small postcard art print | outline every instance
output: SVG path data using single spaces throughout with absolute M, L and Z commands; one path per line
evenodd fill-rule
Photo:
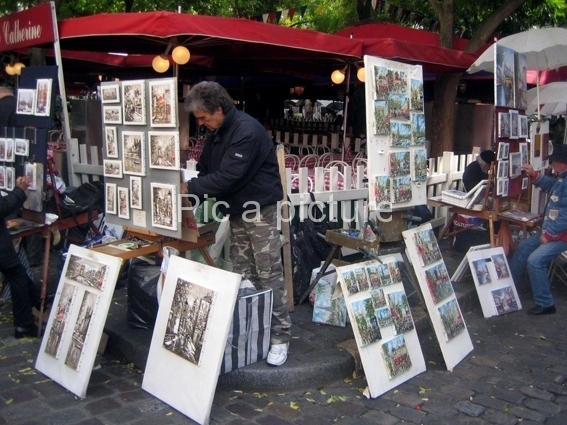
M 465 329 L 465 325 L 464 320 L 460 311 L 456 298 L 453 298 L 446 303 L 442 305 L 438 308 L 439 315 L 443 324 L 443 330 L 447 341 L 449 341 L 459 334 Z
M 152 226 L 159 227 L 175 231 L 177 230 L 177 207 L 176 186 L 167 184 L 155 183 L 151 183 L 151 196 Z
M 351 307 L 355 318 L 355 322 L 360 338 L 360 346 L 364 347 L 381 339 L 382 337 L 375 312 L 375 309 L 373 299 L 370 297 L 358 301 L 352 302 Z
M 403 335 L 399 335 L 381 345 L 382 356 L 385 363 L 388 376 L 391 380 L 406 371 L 412 368 L 411 358 Z

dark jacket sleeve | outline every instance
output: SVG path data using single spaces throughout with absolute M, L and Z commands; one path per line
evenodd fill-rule
M 26 193 L 18 187 L 15 187 L 14 191 L 8 192 L 6 196 L 0 196 L 0 219 L 4 220 L 4 219 L 18 210 L 23 204 L 27 198 Z

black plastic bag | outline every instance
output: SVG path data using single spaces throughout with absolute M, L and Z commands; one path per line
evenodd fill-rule
M 160 266 L 152 265 L 145 261 L 136 258 L 131 261 L 128 271 L 128 298 L 127 321 L 129 327 L 141 329 L 153 329 L 157 315 L 159 305 L 157 297 L 157 285 L 161 275 Z
M 320 266 L 320 261 L 311 244 L 310 238 L 306 236 L 302 225 L 296 226 L 292 225 L 290 228 L 291 244 L 292 269 L 293 291 L 294 303 L 298 303 L 304 292 L 308 289 L 310 282 L 312 270 Z
M 337 223 L 325 221 L 315 222 L 309 219 L 305 219 L 301 224 L 305 238 L 308 239 L 319 261 L 323 261 L 326 259 L 332 248 L 332 244 L 328 243 L 325 238 L 326 232 L 328 230 L 337 229 L 338 227 Z M 318 263 L 317 267 L 319 267 Z

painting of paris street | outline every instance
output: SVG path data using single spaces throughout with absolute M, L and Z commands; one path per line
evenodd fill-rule
M 411 359 L 406 345 L 404 335 L 399 335 L 381 345 L 382 355 L 385 362 L 388 375 L 389 378 L 392 379 L 406 371 L 412 367 Z
M 392 321 L 397 335 L 398 334 L 414 329 L 413 319 L 406 295 L 404 291 L 399 291 L 388 294 L 388 304 L 389 304 Z
M 156 227 L 159 227 L 175 231 L 177 230 L 177 205 L 175 187 L 174 185 L 155 183 L 151 183 L 152 225 Z
M 148 132 L 149 146 L 150 168 L 175 170 L 179 169 L 180 160 L 179 157 L 179 137 L 177 131 L 169 132 L 152 132 Z
M 370 297 L 352 303 L 351 305 L 353 313 L 355 319 L 353 325 L 356 325 L 360 338 L 361 347 L 364 347 L 381 339 L 382 338 L 375 311 L 374 303 L 373 299 Z
M 434 303 L 437 303 L 446 298 L 454 293 L 450 278 L 443 262 L 439 264 L 435 265 L 425 271 L 425 277 L 428 288 Z
M 141 80 L 137 81 L 132 81 L 124 82 L 122 86 L 123 110 L 124 124 L 139 125 L 146 125 L 146 113 L 145 86 L 145 82 Z
M 85 291 L 83 297 L 75 326 L 73 331 L 71 343 L 67 353 L 65 364 L 75 370 L 78 371 L 80 367 L 80 361 L 83 354 L 93 316 L 94 316 L 97 303 L 99 296 L 93 292 Z
M 123 172 L 126 174 L 145 176 L 146 174 L 145 158 L 144 139 L 144 132 L 130 132 L 122 131 L 122 138 L 123 166 Z
M 60 345 L 64 335 L 69 319 L 69 315 L 71 311 L 76 291 L 77 291 L 78 287 L 68 283 L 64 283 L 59 300 L 55 309 L 54 318 L 50 328 L 47 342 L 45 348 L 45 353 L 57 358 L 59 357 Z
M 419 259 L 422 266 L 427 266 L 442 259 L 442 255 L 437 242 L 437 239 L 432 229 L 426 229 L 415 233 L 414 232 L 413 236 Z
M 102 291 L 103 290 L 108 270 L 108 266 L 104 264 L 85 258 L 74 255 L 71 255 L 65 276 L 66 278 L 85 285 L 96 288 Z
M 212 306 L 216 295 L 215 291 L 179 278 L 177 281 L 163 343 L 164 348 L 193 363 L 198 366 L 206 335 Z
M 446 341 L 449 341 L 462 332 L 465 328 L 465 324 L 458 305 L 456 298 L 454 298 L 449 301 L 443 305 L 438 308 L 439 313 L 441 320 L 443 324 L 443 331 L 446 337 Z

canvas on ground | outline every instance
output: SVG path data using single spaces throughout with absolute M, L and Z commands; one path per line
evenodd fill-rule
M 37 357 L 36 368 L 80 398 L 86 397 L 87 388 L 117 279 L 123 259 L 72 245 L 69 249 L 41 346 Z
M 410 260 L 415 271 L 428 312 L 448 370 L 451 371 L 467 354 L 474 349 L 448 273 L 430 223 L 427 223 L 418 227 L 402 232 Z
M 170 259 L 149 352 L 142 388 L 200 424 L 207 424 L 224 353 L 241 277 L 240 275 L 181 258 L 173 255 Z
M 397 386 L 425 370 L 425 363 L 416 331 L 408 301 L 401 278 L 400 270 L 396 257 L 381 257 L 381 263 L 377 260 L 354 264 L 337 268 L 337 274 L 342 290 L 368 384 L 365 395 L 374 398 Z

